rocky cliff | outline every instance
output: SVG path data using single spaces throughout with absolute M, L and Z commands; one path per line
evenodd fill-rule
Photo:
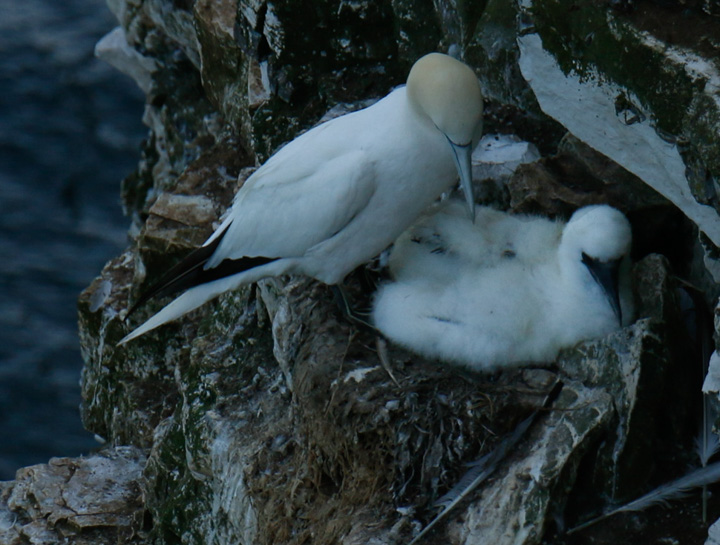
M 0 539 L 3 543 L 382 544 L 408 543 L 435 514 L 433 503 L 462 477 L 467 463 L 493 451 L 541 402 L 557 379 L 566 385 L 550 410 L 542 413 L 491 476 L 427 539 L 453 543 L 582 543 L 583 536 L 565 537 L 562 532 L 612 502 L 628 500 L 684 471 L 693 460 L 692 441 L 701 419 L 703 364 L 712 349 L 712 315 L 718 294 L 720 136 L 720 11 L 717 2 L 627 2 L 398 0 L 297 2 L 292 0 L 107 0 L 120 25 L 97 45 L 97 54 L 133 78 L 148 97 L 144 119 L 150 130 L 136 171 L 123 181 L 122 202 L 133 221 L 127 251 L 110 262 L 79 298 L 80 340 L 86 365 L 82 376 L 84 425 L 107 443 L 95 456 L 24 469 L 1 489 Z M 485 145 L 520 146 L 525 153 L 515 162 L 476 154 L 475 180 L 480 198 L 512 210 L 562 216 L 587 203 L 607 202 L 623 210 L 633 223 L 637 322 L 609 337 L 565 350 L 556 362 L 488 375 L 475 375 L 422 359 L 380 341 L 342 320 L 325 285 L 303 278 L 272 278 L 219 298 L 182 319 L 120 348 L 115 345 L 129 330 L 123 315 L 142 289 L 211 233 L 240 183 L 280 145 L 324 119 L 368 104 L 403 82 L 414 59 L 429 51 L 447 51 L 465 60 L 480 77 L 486 98 Z M 702 542 L 707 531 L 696 512 L 691 530 L 651 523 L 659 538 L 692 535 Z M 594 537 L 607 544 L 649 531 L 610 522 Z M 357 297 L 367 296 L 362 270 L 348 278 Z M 139 311 L 142 320 L 163 305 L 158 301 Z

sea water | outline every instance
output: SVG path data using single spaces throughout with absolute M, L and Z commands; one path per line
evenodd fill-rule
M 143 96 L 130 79 L 93 57 L 94 43 L 117 24 L 103 0 L 0 0 L 0 205 L 0 480 L 12 479 L 16 469 L 57 456 L 77 456 L 99 446 L 83 428 L 79 417 L 81 358 L 78 345 L 76 299 L 79 293 L 99 273 L 104 263 L 119 252 L 126 243 L 127 219 L 122 216 L 119 182 L 133 170 L 139 155 L 140 142 L 147 132 L 142 125 Z

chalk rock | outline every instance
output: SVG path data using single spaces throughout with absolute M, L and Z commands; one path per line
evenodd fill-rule
M 664 43 L 648 32 L 642 32 L 622 17 L 598 5 L 587 6 L 574 15 L 562 40 L 557 40 L 559 32 L 550 14 L 569 7 L 569 3 L 561 2 L 551 9 L 544 0 L 532 0 L 523 4 L 523 15 L 533 26 L 517 39 L 520 50 L 519 66 L 544 112 L 560 122 L 577 137 L 636 175 L 679 207 L 716 245 L 720 247 L 720 224 L 716 207 L 718 202 L 714 180 L 720 173 L 720 143 L 711 136 L 720 133 L 720 73 L 714 63 L 697 52 Z M 574 62 L 572 51 L 584 39 L 585 55 Z M 588 35 L 581 21 L 604 21 Z M 637 85 L 637 77 L 647 80 L 647 85 Z M 638 74 L 638 59 L 642 59 L 643 69 Z
M 19 469 L 15 481 L 0 483 L 0 542 L 7 545 L 30 543 L 34 545 L 54 545 L 58 543 L 71 543 L 79 545 L 111 545 L 120 542 L 128 544 L 144 543 L 144 513 L 141 482 L 145 459 L 144 452 L 134 447 L 116 447 L 87 457 L 75 458 L 52 458 L 49 463 Z
M 156 62 L 152 58 L 141 55 L 138 51 L 129 46 L 125 32 L 121 27 L 117 27 L 96 43 L 95 52 L 96 57 L 108 63 L 133 79 L 141 90 L 146 94 L 150 93 L 152 81 L 152 72 L 157 69 Z

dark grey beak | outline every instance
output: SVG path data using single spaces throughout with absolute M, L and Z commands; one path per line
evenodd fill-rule
M 601 287 L 617 318 L 620 325 L 622 325 L 622 313 L 619 296 L 619 271 L 621 259 L 604 262 L 589 256 L 583 252 L 582 255 L 582 261 L 589 270 L 594 279 Z
M 472 149 L 472 143 L 462 144 L 456 144 L 446 136 L 447 139 L 450 144 L 453 151 L 456 167 L 458 171 L 461 186 L 465 196 L 470 218 L 474 224 L 475 216 L 475 210 L 472 183 L 472 167 L 471 163 Z

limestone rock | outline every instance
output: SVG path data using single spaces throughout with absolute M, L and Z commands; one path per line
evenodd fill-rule
M 716 521 L 708 530 L 708 538 L 705 542 L 705 545 L 716 545 L 720 544 L 720 521 Z
M 534 144 L 522 141 L 515 135 L 501 135 L 485 134 L 472 154 L 472 174 L 474 181 L 474 192 L 476 201 L 483 203 L 487 202 L 496 203 L 505 201 L 505 195 L 507 184 L 513 175 L 521 165 L 532 163 L 540 159 L 540 153 Z
M 540 0 L 523 3 L 523 16 L 532 25 L 518 40 L 520 51 L 519 66 L 544 112 L 560 122 L 577 137 L 640 178 L 679 207 L 718 246 L 720 242 L 716 188 L 713 181 L 720 173 L 720 146 L 714 136 L 720 131 L 720 72 L 713 61 L 699 54 L 696 43 L 686 48 L 665 43 L 630 20 L 600 5 L 585 6 L 560 30 L 553 14 L 562 13 L 570 7 L 569 1 L 551 4 Z M 588 21 L 604 21 L 588 32 Z M 584 55 L 576 54 L 582 46 Z
M 235 39 L 234 32 L 237 9 L 237 2 L 230 0 L 198 0 L 193 7 L 193 15 L 199 38 L 199 50 L 201 63 L 200 70 L 204 89 L 209 99 L 220 113 L 229 121 L 247 129 L 249 123 L 248 110 L 250 99 L 246 82 L 250 76 L 250 66 L 244 63 L 244 56 Z
M 29 543 L 36 545 L 51 545 L 62 543 L 97 545 L 122 543 L 133 544 L 144 543 L 144 512 L 141 482 L 145 459 L 143 452 L 135 447 L 116 447 L 85 458 L 52 458 L 48 464 L 32 466 L 18 470 L 15 481 L 2 483 L 0 495 L 0 542 L 9 545 Z
M 117 27 L 96 43 L 95 55 L 100 59 L 112 65 L 120 71 L 134 79 L 140 89 L 147 95 L 151 90 L 152 80 L 152 74 L 156 69 L 156 63 L 152 58 L 143 56 L 136 50 L 129 46 L 125 32 L 121 27 Z
M 614 413 L 611 394 L 601 389 L 587 388 L 578 383 L 566 382 L 559 400 L 554 406 L 557 410 L 530 434 L 525 447 L 518 450 L 495 479 L 492 486 L 485 488 L 477 501 L 466 510 L 464 523 L 454 530 L 456 542 L 468 545 L 487 543 L 508 544 L 538 543 L 543 535 L 545 521 L 552 520 L 556 507 L 553 502 L 573 482 L 580 460 L 600 434 L 610 425 Z

